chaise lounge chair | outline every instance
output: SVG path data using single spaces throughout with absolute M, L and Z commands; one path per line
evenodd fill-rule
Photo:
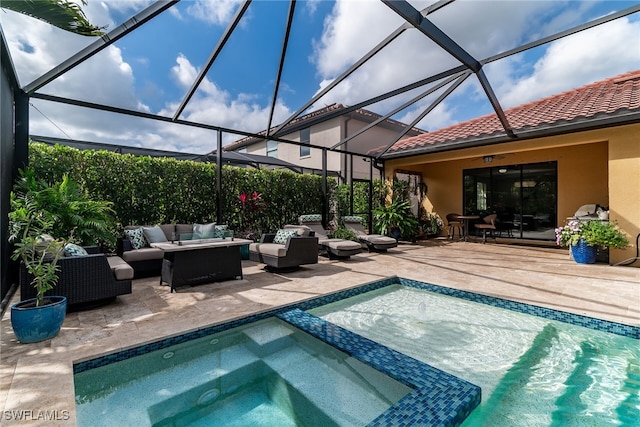
M 348 229 L 350 229 L 356 233 L 362 244 L 363 244 L 367 247 L 369 251 L 373 250 L 378 251 L 385 251 L 388 249 L 396 247 L 397 243 L 396 239 L 390 237 L 377 234 L 366 234 L 362 224 L 362 218 L 358 216 L 346 216 L 342 218 L 344 226 Z
M 307 227 L 315 233 L 315 235 L 318 239 L 318 245 L 320 250 L 328 255 L 330 259 L 345 259 L 362 252 L 362 247 L 360 243 L 345 239 L 329 238 L 326 231 L 322 226 L 322 216 L 319 214 L 300 215 L 299 220 L 300 224 Z

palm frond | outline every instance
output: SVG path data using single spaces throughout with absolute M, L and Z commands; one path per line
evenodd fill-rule
M 1 0 L 0 7 L 24 14 L 43 21 L 67 31 L 86 36 L 103 36 L 105 27 L 99 27 L 95 26 L 90 23 L 79 5 L 68 0 Z M 86 6 L 86 1 L 82 0 L 82 4 Z

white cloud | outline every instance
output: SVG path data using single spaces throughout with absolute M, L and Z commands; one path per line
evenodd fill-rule
M 334 103 L 354 104 L 461 64 L 416 29 L 411 28 L 378 53 L 350 77 L 321 99 L 316 106 Z M 461 46 L 479 59 L 515 46 L 520 43 L 530 29 L 536 13 L 545 7 L 544 2 L 456 2 L 439 10 L 428 17 L 435 25 L 442 29 Z M 331 15 L 326 19 L 324 35 L 315 46 L 318 73 L 324 78 L 318 87 L 322 89 L 353 63 L 358 60 L 404 21 L 382 3 L 364 8 L 362 2 L 344 0 L 337 2 Z M 381 113 L 409 99 L 408 94 L 376 105 Z M 442 123 L 444 117 L 450 117 L 451 108 L 440 107 L 431 113 L 429 117 L 441 112 L 440 118 L 433 119 L 433 123 Z M 426 3 L 412 2 L 417 9 L 424 7 Z M 509 22 L 507 26 L 498 25 L 502 20 Z
M 640 68 L 640 53 L 631 47 L 640 45 L 640 22 L 621 19 L 551 44 L 532 67 L 522 55 L 488 64 L 486 71 L 505 108 L 632 69 Z M 198 60 L 190 47 L 173 50 L 175 64 L 149 65 L 144 71 L 151 70 L 162 78 L 146 78 L 124 59 L 122 50 L 114 44 L 44 88 L 42 92 L 148 112 L 152 109 L 141 102 L 135 88 L 168 96 L 158 114 L 171 117 L 198 73 Z M 581 2 L 579 7 L 562 9 L 561 13 L 552 14 L 559 2 L 517 2 L 457 1 L 430 15 L 430 19 L 473 55 L 482 58 L 578 23 L 589 2 Z M 215 149 L 216 132 L 155 121 L 145 120 L 32 100 L 44 114 L 72 137 L 78 139 L 201 153 Z M 406 32 L 316 104 L 316 108 L 335 102 L 351 105 L 459 64 L 414 28 Z M 318 72 L 314 80 L 319 91 L 401 24 L 402 20 L 380 1 L 337 1 L 330 16 L 325 18 L 324 35 L 315 42 L 314 63 Z M 22 83 L 27 84 L 95 40 L 71 34 L 30 18 L 2 11 L 0 20 Z M 182 115 L 183 119 L 254 132 L 266 129 L 270 105 L 258 101 L 272 95 L 242 92 L 242 82 L 238 82 L 239 93 L 220 87 L 220 82 L 205 78 Z M 486 99 L 475 78 L 471 78 L 449 98 L 417 125 L 432 130 L 453 123 L 464 105 Z M 189 25 L 189 13 L 215 25 L 228 22 L 238 5 L 238 1 L 198 1 L 188 3 L 181 24 Z M 102 2 L 91 0 L 85 10 L 92 23 L 117 25 L 110 14 L 135 13 L 149 5 L 151 0 Z M 30 125 L 33 134 L 65 136 L 36 111 L 32 111 Z M 413 93 L 375 104 L 371 109 L 383 114 L 410 97 Z M 273 125 L 278 124 L 292 113 L 286 103 L 278 100 Z M 410 123 L 427 104 L 426 100 L 402 113 L 400 120 Z M 306 14 L 314 11 L 314 4 L 308 3 Z M 225 135 L 225 143 L 240 136 Z M 300 89 L 292 86 L 291 93 Z M 282 90 L 283 97 L 290 91 Z M 163 80 L 168 74 L 172 80 Z
M 627 71 L 638 69 L 640 65 L 640 22 L 630 22 L 626 17 L 560 40 L 551 44 L 542 58 L 536 62 L 531 73 L 527 76 L 500 88 L 500 92 L 504 94 L 501 99 L 505 106 L 513 106 L 554 94 Z
M 240 0 L 220 0 L 216 1 L 204 0 L 195 0 L 187 9 L 187 13 L 203 21 L 218 25 L 223 25 L 230 21 L 231 18 L 241 2 Z
M 256 97 L 254 94 L 240 93 L 234 99 L 229 92 L 222 90 L 214 83 L 205 77 L 181 116 L 185 120 L 201 123 L 207 123 L 213 125 L 250 132 L 257 132 L 263 130 L 267 127 L 270 110 L 270 106 L 262 106 L 254 101 Z M 172 75 L 178 84 L 185 89 L 191 87 L 198 71 L 183 54 L 176 58 L 176 64 L 172 69 Z M 281 102 L 276 102 L 273 125 L 279 123 L 291 114 L 290 109 Z M 159 114 L 167 116 L 172 116 L 178 108 L 178 101 L 166 106 Z M 236 135 L 225 135 L 225 144 L 240 138 Z M 206 151 L 211 151 L 209 140 L 203 147 L 208 147 Z M 176 134 L 176 137 L 185 136 Z M 197 145 L 192 139 L 192 144 Z

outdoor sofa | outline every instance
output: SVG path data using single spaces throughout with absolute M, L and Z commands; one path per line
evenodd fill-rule
M 206 224 L 164 224 L 153 226 L 125 226 L 123 237 L 119 238 L 117 242 L 117 254 L 134 269 L 134 278 L 159 276 L 162 268 L 164 253 L 162 249 L 149 246 L 153 243 L 186 240 L 195 240 L 208 238 L 223 237 L 227 225 L 218 225 L 214 223 Z
M 318 239 L 309 228 L 293 225 L 288 225 L 274 233 L 263 234 L 260 241 L 261 242 L 249 244 L 249 258 L 253 261 L 266 264 L 267 269 L 278 270 L 291 270 L 299 268 L 301 265 L 314 264 L 318 263 Z
M 88 255 L 72 255 L 68 254 L 58 260 L 59 274 L 58 284 L 44 295 L 49 296 L 65 296 L 67 300 L 67 307 L 69 311 L 91 308 L 106 304 L 115 300 L 118 295 L 132 294 L 133 269 L 118 256 L 109 256 L 99 252 L 98 246 L 86 246 L 85 250 Z M 36 298 L 36 290 L 31 283 L 34 278 L 27 271 L 26 267 L 21 262 L 19 279 L 21 296 L 22 300 Z

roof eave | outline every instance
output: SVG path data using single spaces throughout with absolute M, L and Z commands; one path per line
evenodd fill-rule
M 633 111 L 622 114 L 610 115 L 599 118 L 590 118 L 558 124 L 547 125 L 528 129 L 521 129 L 515 130 L 516 138 L 511 138 L 505 133 L 493 134 L 428 146 L 419 147 L 393 152 L 388 152 L 381 156 L 383 160 L 403 158 L 426 154 L 438 153 L 476 147 L 541 138 L 566 134 L 638 123 L 640 123 L 640 111 Z

